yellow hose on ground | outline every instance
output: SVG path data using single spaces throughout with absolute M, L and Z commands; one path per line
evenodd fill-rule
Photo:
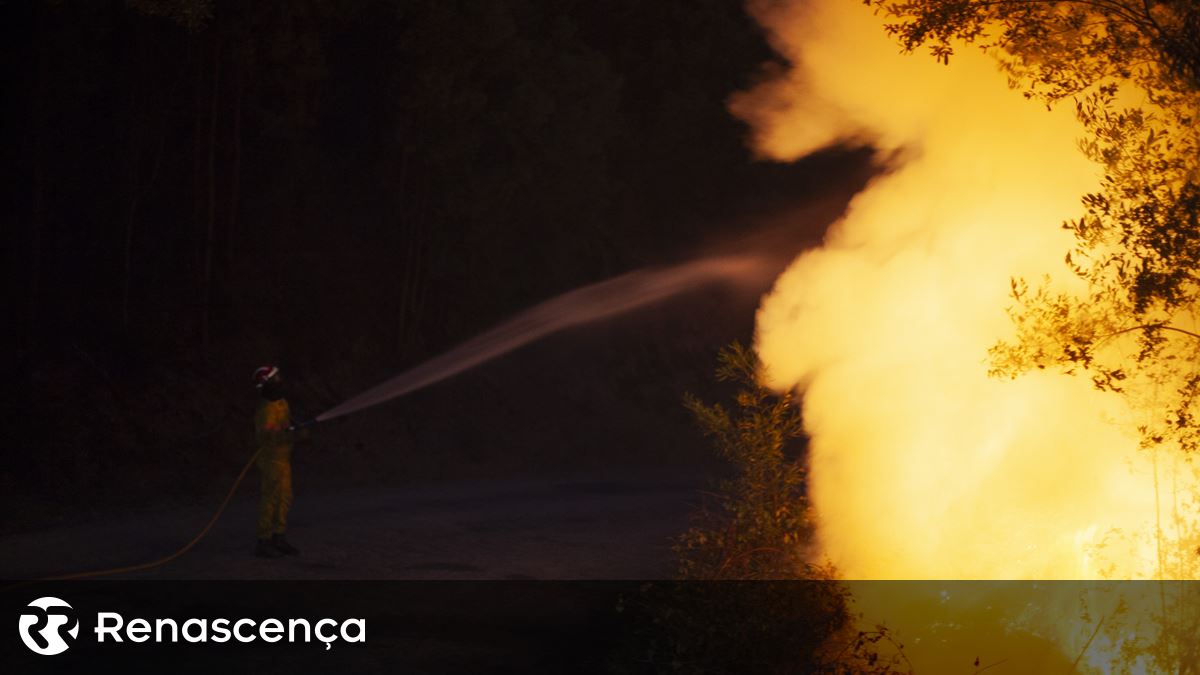
M 257 458 L 260 451 L 256 451 L 242 469 L 232 486 L 206 525 L 185 545 L 167 556 L 146 563 L 98 570 L 39 578 L 14 585 L 3 590 L 8 590 L 38 582 L 86 579 L 147 570 L 161 566 L 178 558 L 193 548 L 209 532 L 219 519 Z

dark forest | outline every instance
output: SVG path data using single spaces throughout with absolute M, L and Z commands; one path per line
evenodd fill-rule
M 4 109 L 9 307 L 10 453 L 0 472 L 2 492 L 15 503 L 9 525 L 92 508 L 220 490 L 247 449 L 252 397 L 247 374 L 260 362 L 279 362 L 288 375 L 295 406 L 315 412 L 456 343 L 519 309 L 568 289 L 648 264 L 669 262 L 750 233 L 767 214 L 829 196 L 828 218 L 869 172 L 867 154 L 835 151 L 790 166 L 756 162 L 744 145 L 745 130 L 724 109 L 729 93 L 747 85 L 772 57 L 760 30 L 734 1 L 449 3 L 418 0 L 399 2 L 5 2 L 7 80 L 16 92 Z M 581 335 L 568 345 L 556 340 L 323 434 L 297 461 L 314 463 L 308 481 L 419 480 L 521 471 L 556 472 L 624 466 L 703 466 L 708 456 L 679 401 L 684 390 L 705 391 L 717 350 L 731 339 L 750 337 L 754 299 L 731 305 L 700 296 Z M 824 222 L 795 235 L 796 247 L 819 238 Z

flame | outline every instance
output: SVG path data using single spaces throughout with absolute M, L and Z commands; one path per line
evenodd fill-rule
M 1153 452 L 1137 450 L 1137 417 L 1115 396 L 1094 391 L 1088 379 L 1039 372 L 1008 382 L 987 377 L 987 348 L 1012 332 L 1005 310 L 1011 277 L 1039 278 L 1047 272 L 1071 288 L 1062 259 L 1072 242 L 1059 223 L 1080 213 L 1079 196 L 1097 188 L 1101 169 L 1082 156 L 1075 143 L 1084 133 L 1068 106 L 1049 111 L 1008 88 L 993 59 L 972 47 L 961 47 L 948 67 L 924 55 L 902 55 L 868 7 L 842 0 L 825 0 L 804 4 L 762 3 L 751 8 L 790 67 L 732 100 L 731 110 L 752 125 L 754 148 L 765 158 L 787 161 L 838 142 L 870 142 L 897 165 L 860 194 L 820 247 L 802 255 L 782 274 L 758 311 L 756 342 L 772 387 L 801 389 L 810 447 L 811 495 L 819 520 L 818 557 L 830 560 L 850 579 L 1032 579 L 1153 578 L 1162 574 L 1157 527 L 1179 506 L 1161 489 Z M 1175 494 L 1193 493 L 1198 483 L 1192 470 L 1174 474 Z

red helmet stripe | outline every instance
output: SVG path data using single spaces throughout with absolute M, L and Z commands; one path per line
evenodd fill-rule
M 276 366 L 264 366 L 255 370 L 253 377 L 256 386 L 260 387 L 265 383 L 278 374 L 279 370 Z

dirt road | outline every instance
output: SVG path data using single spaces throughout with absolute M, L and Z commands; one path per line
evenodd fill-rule
M 465 482 L 402 489 L 298 494 L 291 520 L 290 540 L 303 551 L 300 557 L 271 560 L 253 558 L 255 492 L 244 488 L 209 535 L 187 555 L 160 568 L 130 576 L 134 578 L 177 579 L 638 579 L 671 577 L 675 567 L 669 539 L 684 530 L 702 480 L 639 481 L 517 480 Z M 131 564 L 162 557 L 188 541 L 206 522 L 216 504 L 131 514 L 0 538 L 0 579 L 23 579 Z

